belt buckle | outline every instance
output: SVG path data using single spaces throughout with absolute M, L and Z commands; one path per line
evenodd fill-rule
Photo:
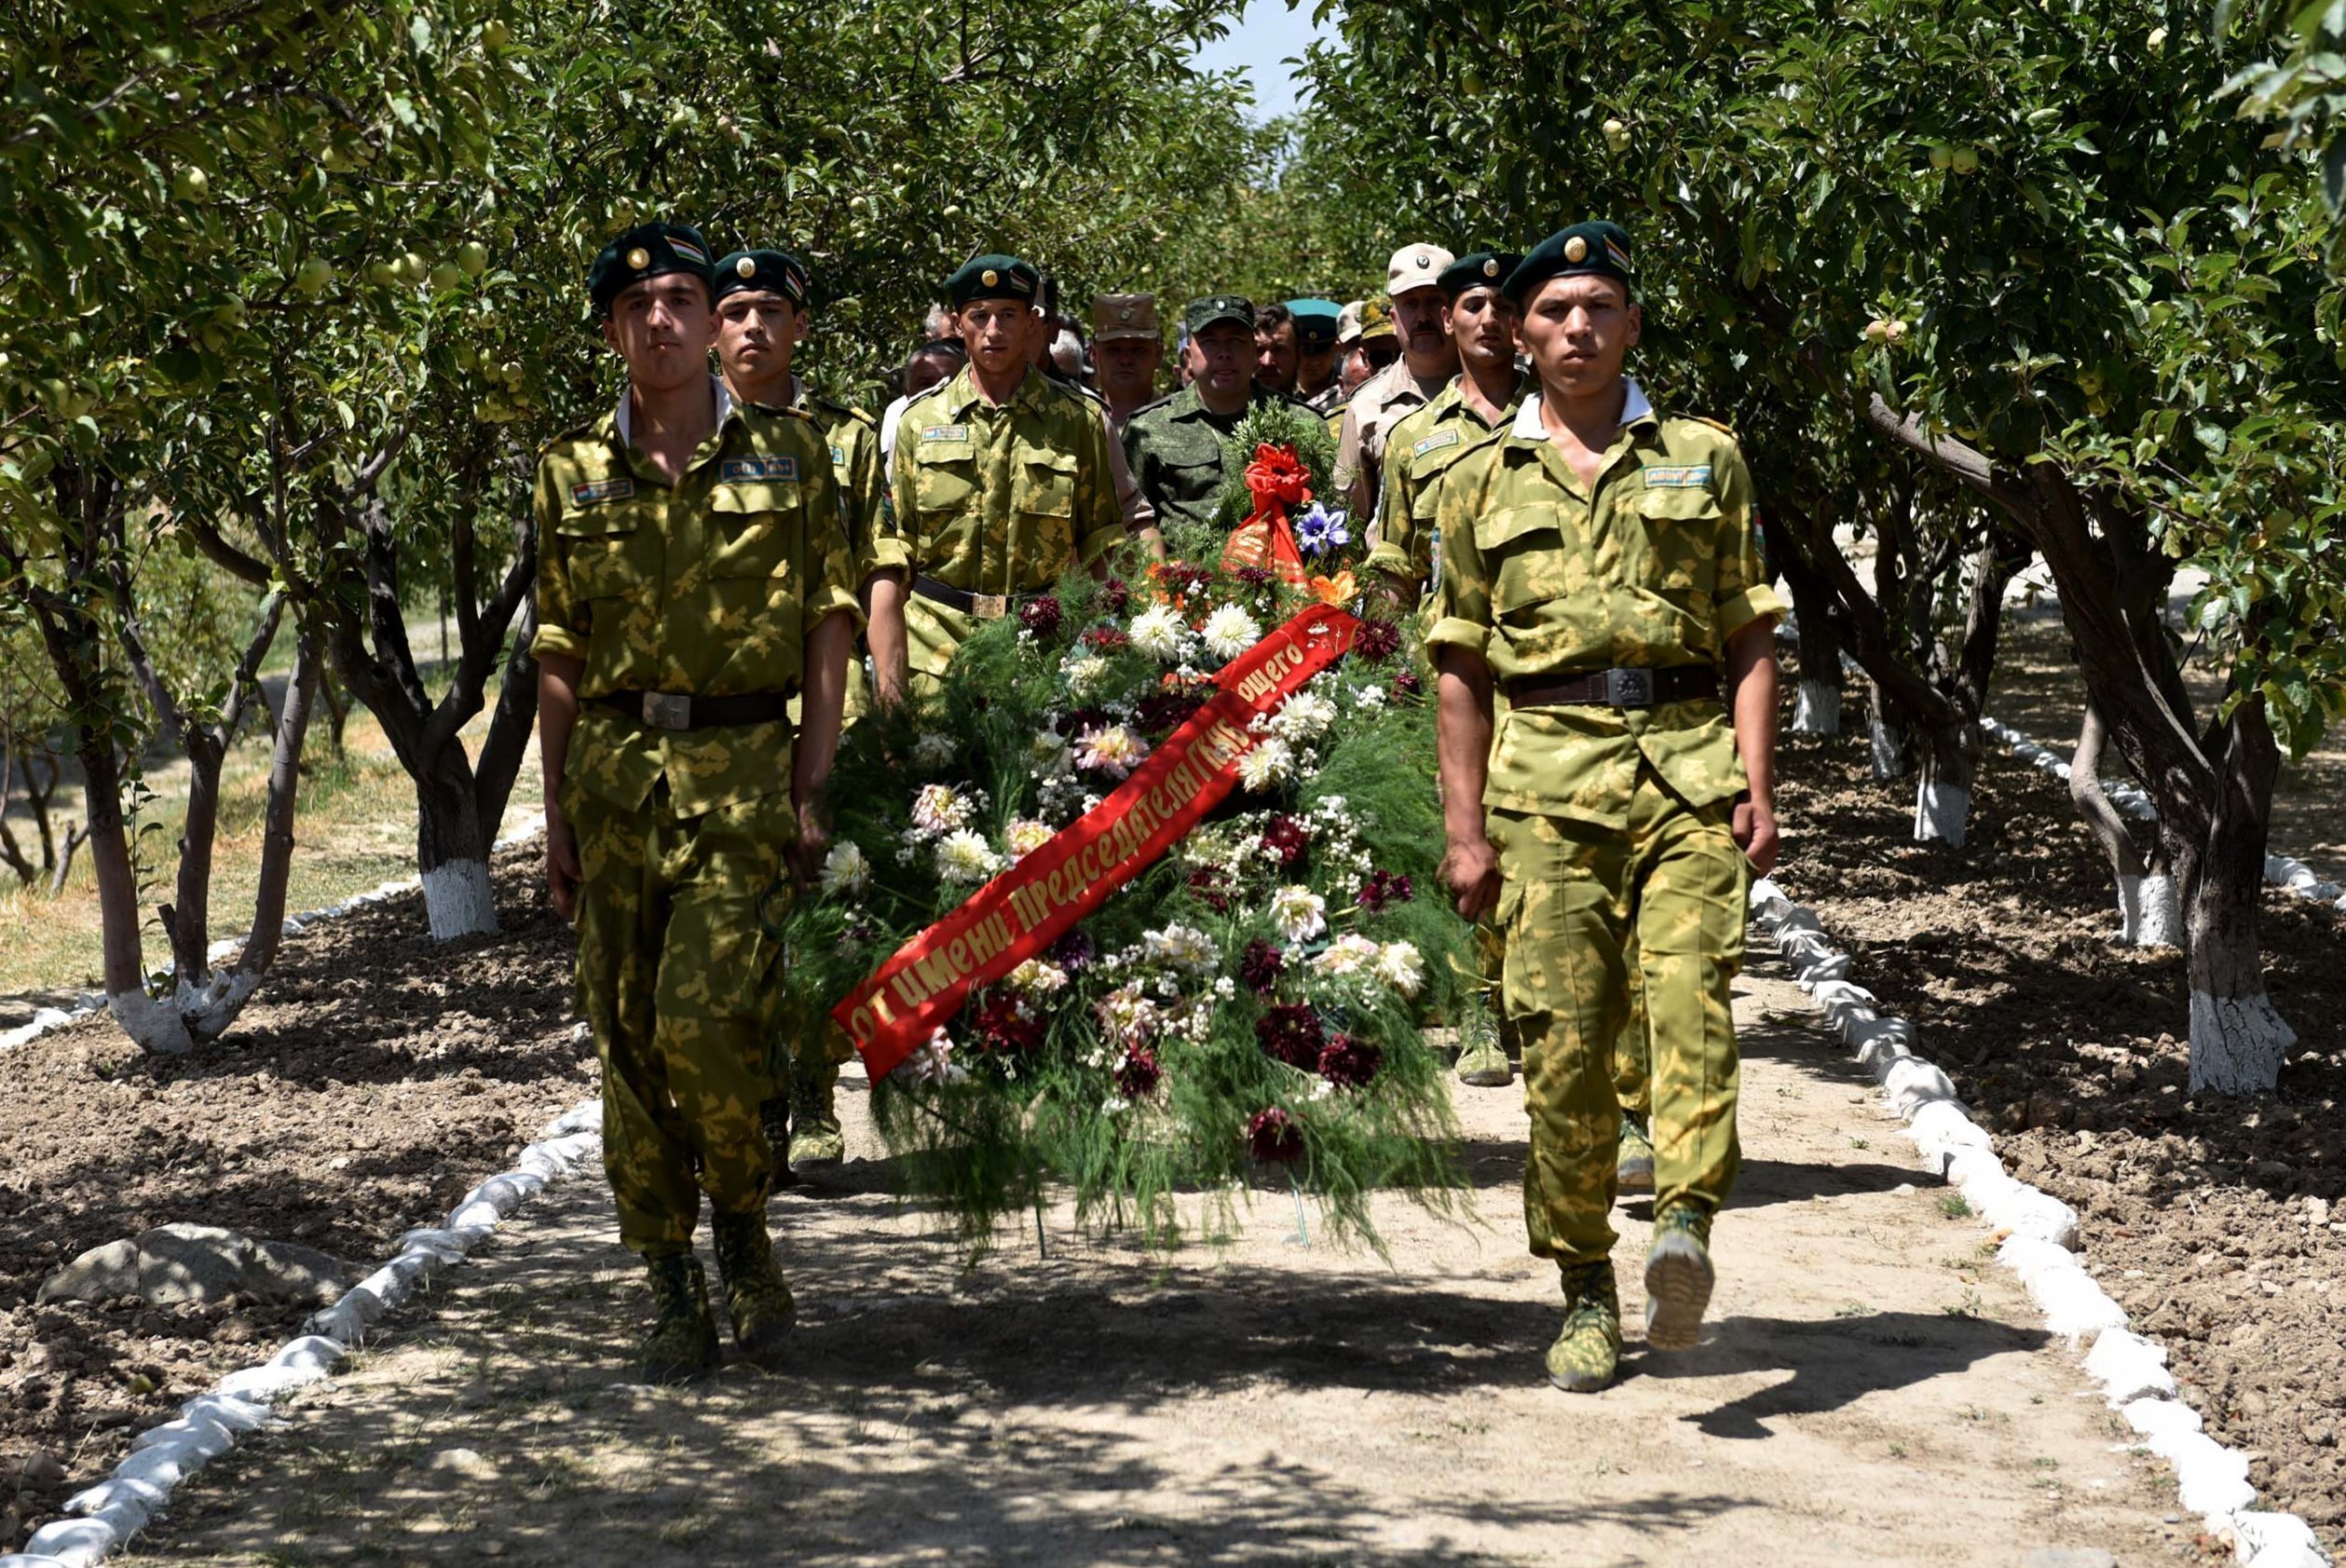
M 1655 705 L 1655 675 L 1653 670 L 1642 668 L 1614 668 L 1606 672 L 1607 702 L 1616 708 L 1647 708 Z
M 1008 596 L 976 593 L 971 593 L 971 613 L 981 619 L 1000 619 L 1008 614 Z
M 690 727 L 691 699 L 689 695 L 648 691 L 642 695 L 642 720 L 647 727 L 668 730 L 688 730 Z

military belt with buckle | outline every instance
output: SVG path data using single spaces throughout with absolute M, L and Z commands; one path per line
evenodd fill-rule
M 913 592 L 949 607 L 983 620 L 1000 619 L 1009 614 L 1026 596 L 1002 595 L 978 593 L 954 587 L 926 575 L 915 575 L 911 582 Z
M 614 710 L 648 729 L 668 731 L 686 731 L 744 726 L 788 718 L 789 693 L 757 693 L 715 697 L 652 691 L 619 691 L 591 699 L 595 704 Z
M 1562 705 L 1600 705 L 1621 709 L 1643 709 L 1673 702 L 1721 700 L 1721 687 L 1716 670 L 1708 666 L 1683 666 L 1661 669 L 1618 667 L 1575 675 L 1521 677 L 1507 682 L 1506 692 L 1511 706 L 1525 708 Z

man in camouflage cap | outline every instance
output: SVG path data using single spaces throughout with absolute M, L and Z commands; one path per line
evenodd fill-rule
M 903 413 L 891 465 L 893 525 L 875 554 L 880 572 L 873 586 L 870 637 L 880 700 L 892 702 L 905 694 L 909 675 L 938 678 L 979 620 L 1007 615 L 1078 564 L 1102 571 L 1105 554 L 1125 538 L 1103 413 L 1094 403 L 1055 383 L 1029 362 L 1040 275 L 1024 260 L 987 253 L 966 262 L 945 283 L 970 361 L 951 380 L 914 400 Z
M 1192 301 L 1184 311 L 1184 327 L 1192 342 L 1198 373 L 1190 386 L 1135 413 L 1122 433 L 1127 460 L 1141 491 L 1160 518 L 1167 522 L 1209 523 L 1225 471 L 1224 439 L 1250 408 L 1271 401 L 1289 401 L 1254 383 L 1257 361 L 1256 313 L 1248 300 L 1222 293 Z
M 1536 246 L 1507 280 L 1536 379 L 1502 431 L 1461 459 L 1439 490 L 1440 572 L 1425 615 L 1437 665 L 1439 767 L 1448 842 L 1442 870 L 1465 919 L 1494 910 L 1506 934 L 1503 999 L 1522 1037 L 1532 1140 L 1524 1193 L 1532 1251 L 1558 1262 L 1566 1312 L 1546 1368 L 1558 1387 L 1594 1392 L 1615 1377 L 1621 1342 L 1610 1228 L 1620 1113 L 1612 1070 L 1628 1011 L 1631 942 L 1649 1016 L 1657 1198 L 1645 1274 L 1648 1348 L 1692 1347 L 1715 1279 L 1709 1234 L 1735 1178 L 1738 1060 L 1729 987 L 1742 957 L 1748 874 L 1771 868 L 1778 851 L 1772 798 L 1776 687 L 1771 628 L 1783 610 L 1759 563 L 1750 475 L 1733 436 L 1707 420 L 1660 417 L 1622 367 L 1640 333 L 1628 235 L 1609 223 L 1567 227 Z M 1508 700 L 1494 727 L 1494 687 Z
M 1100 293 L 1093 303 L 1095 377 L 1098 393 L 1106 405 L 1111 434 L 1119 438 L 1128 418 L 1141 407 L 1156 399 L 1156 378 L 1165 355 L 1153 293 Z
M 639 1355 L 648 1376 L 688 1377 L 716 1363 L 718 1339 L 692 1237 L 704 1192 L 735 1340 L 750 1355 L 771 1354 L 787 1334 L 793 1307 L 765 1229 L 771 1156 L 758 1113 L 773 1084 L 767 1049 L 780 1026 L 781 951 L 761 919 L 776 888 L 816 873 L 824 838 L 822 793 L 836 752 L 846 664 L 857 624 L 856 577 L 829 451 L 813 421 L 794 410 L 749 408 L 706 373 L 715 334 L 709 248 L 694 229 L 656 223 L 624 232 L 595 259 L 589 285 L 605 340 L 626 361 L 628 384 L 613 411 L 549 443 L 537 464 L 538 661 L 550 890 L 556 910 L 578 922 L 578 990 L 602 1063 L 605 1158 L 624 1243 L 648 1261 L 656 1317 Z M 797 734 L 787 714 L 793 696 L 804 702 Z
M 1431 400 L 1458 371 L 1456 348 L 1441 327 L 1442 296 L 1438 280 L 1456 258 L 1442 247 L 1421 243 L 1403 246 L 1389 259 L 1387 294 L 1400 350 L 1399 360 L 1376 373 L 1352 394 L 1341 430 L 1332 483 L 1349 495 L 1356 515 L 1371 516 L 1376 511 L 1386 434 L 1394 421 Z M 1371 339 L 1364 311 L 1363 349 Z

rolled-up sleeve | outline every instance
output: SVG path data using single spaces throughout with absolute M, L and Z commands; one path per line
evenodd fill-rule
M 562 490 L 551 458 L 541 457 L 537 470 L 532 501 L 537 524 L 536 633 L 530 648 L 533 656 L 585 659 L 591 629 L 589 606 L 575 599 L 570 579 L 566 541 L 557 529 L 562 512 Z

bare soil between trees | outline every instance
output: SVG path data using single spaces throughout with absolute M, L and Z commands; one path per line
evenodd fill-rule
M 2246 1452 L 2263 1503 L 2304 1516 L 2334 1555 L 2346 1548 L 2346 919 L 2322 907 L 2268 888 L 2262 918 L 2270 993 L 2300 1036 L 2276 1098 L 2253 1102 L 2189 1091 L 2185 960 L 2111 947 L 2117 918 L 2110 874 L 2056 781 L 1998 752 L 1983 767 L 1965 849 L 1911 842 L 1912 785 L 1875 783 L 1862 733 L 1827 740 L 1787 737 L 1780 800 L 1790 837 L 1779 879 L 1855 958 L 1852 978 L 1918 1027 L 1918 1049 L 1944 1068 L 2014 1172 L 2079 1209 L 2088 1266 L 2141 1331 L 2159 1339 L 2211 1435 Z

